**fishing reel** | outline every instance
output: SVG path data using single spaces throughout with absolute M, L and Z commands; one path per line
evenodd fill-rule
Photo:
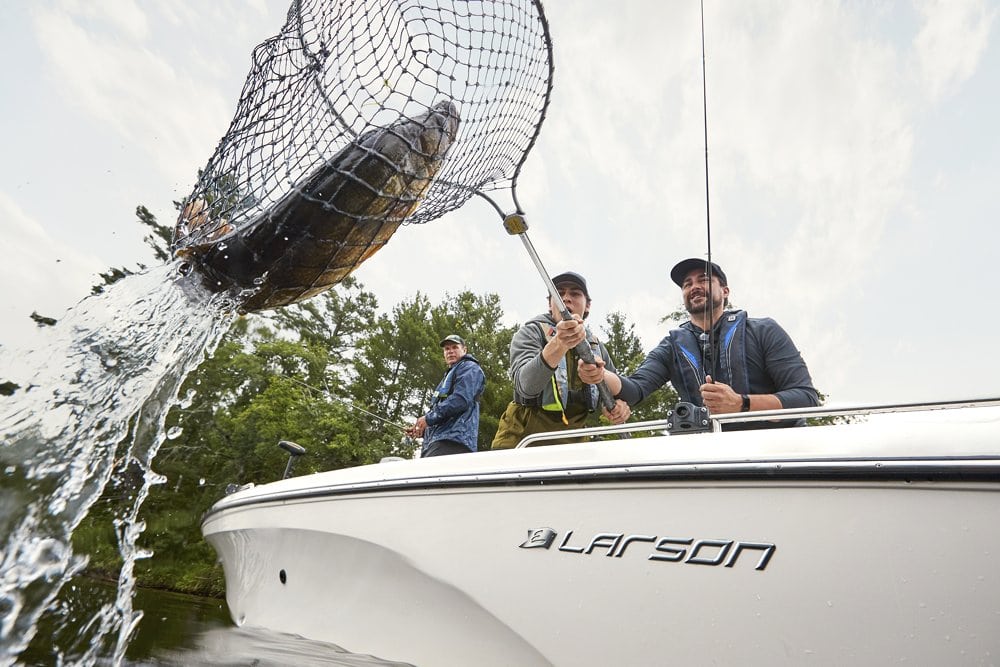
M 671 435 L 702 432 L 710 432 L 712 429 L 709 408 L 682 401 L 677 403 L 667 414 L 667 432 Z

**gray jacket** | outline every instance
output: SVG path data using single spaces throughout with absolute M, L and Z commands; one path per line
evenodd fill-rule
M 535 407 L 552 404 L 555 399 L 552 380 L 557 371 L 546 364 L 541 353 L 557 323 L 548 313 L 531 318 L 513 336 L 510 346 L 510 374 L 514 387 L 514 403 Z M 586 405 L 589 411 L 596 408 L 596 389 L 579 381 L 575 367 L 565 369 L 568 375 L 569 397 L 567 405 Z M 609 370 L 614 371 L 614 365 L 605 346 L 595 341 L 588 329 L 588 338 L 591 342 L 595 355 L 604 359 Z

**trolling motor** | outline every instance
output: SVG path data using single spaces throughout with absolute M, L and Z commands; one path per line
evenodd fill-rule
M 283 440 L 278 442 L 278 446 L 289 453 L 289 457 L 282 479 L 286 479 L 290 477 L 296 459 L 306 453 L 306 449 L 300 445 L 291 441 Z
M 677 403 L 667 414 L 667 432 L 671 435 L 702 432 L 708 432 L 712 430 L 709 411 L 707 407 L 696 405 L 692 403 L 682 401 Z

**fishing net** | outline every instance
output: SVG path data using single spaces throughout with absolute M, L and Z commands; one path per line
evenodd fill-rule
M 173 249 L 208 247 L 268 218 L 295 193 L 326 211 L 359 217 L 357 211 L 344 209 L 334 191 L 355 187 L 385 199 L 398 198 L 364 212 L 369 217 L 396 215 L 395 223 L 425 223 L 459 207 L 473 195 L 500 188 L 513 190 L 521 166 L 538 133 L 550 97 L 552 66 L 548 28 L 540 3 L 529 0 L 295 0 L 280 33 L 258 45 L 231 125 L 203 170 L 178 222 Z M 394 128 L 416 119 L 423 124 L 436 107 L 458 113 L 458 131 L 434 170 L 410 169 L 394 157 L 380 155 L 372 132 L 393 133 L 414 146 L 414 137 Z M 386 164 L 408 183 L 417 179 L 419 187 L 388 187 L 356 172 L 359 159 L 352 151 Z M 341 245 L 378 247 L 388 239 L 384 233 L 335 240 Z M 360 263 L 369 253 L 362 247 L 343 265 Z M 320 185 L 323 170 L 336 172 Z

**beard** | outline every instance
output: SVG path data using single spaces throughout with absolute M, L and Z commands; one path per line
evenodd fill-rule
M 684 301 L 685 309 L 689 314 L 694 315 L 710 314 L 723 305 L 725 300 L 721 290 L 713 290 L 711 294 L 712 303 L 712 307 L 709 307 L 708 293 L 701 295 L 688 296 Z M 695 299 L 698 300 L 697 304 L 694 303 Z

